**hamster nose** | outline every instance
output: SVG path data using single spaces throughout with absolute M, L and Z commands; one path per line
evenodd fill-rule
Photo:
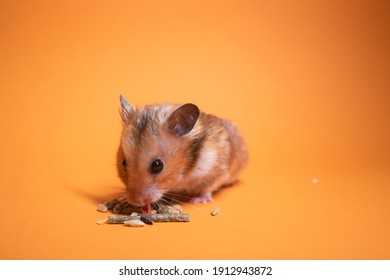
M 131 205 L 139 207 L 143 207 L 146 203 L 144 198 L 139 195 L 131 195 L 128 199 L 128 201 Z
M 136 206 L 144 206 L 151 203 L 158 201 L 162 196 L 162 193 L 155 187 L 151 186 L 149 187 L 145 187 L 143 190 L 130 193 L 129 199 L 129 203 Z

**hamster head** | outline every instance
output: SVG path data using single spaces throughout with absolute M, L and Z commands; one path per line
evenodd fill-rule
M 183 175 L 187 165 L 185 153 L 191 143 L 187 138 L 194 127 L 200 114 L 198 107 L 193 104 L 185 104 L 181 106 L 177 106 L 172 104 L 152 105 L 148 105 L 141 109 L 137 109 L 130 104 L 122 95 L 121 97 L 121 109 L 120 113 L 123 121 L 123 128 L 120 143 L 117 154 L 117 167 L 119 175 L 126 187 L 127 199 L 130 204 L 142 207 L 150 208 L 151 203 L 158 201 L 165 193 L 179 191 L 183 187 L 180 183 L 183 179 Z

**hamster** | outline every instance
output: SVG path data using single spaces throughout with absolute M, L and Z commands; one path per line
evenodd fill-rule
M 120 95 L 121 108 L 120 112 L 123 128 L 117 153 L 117 167 L 120 178 L 126 186 L 126 196 L 128 203 L 144 208 L 145 212 L 150 212 L 152 203 L 159 201 L 164 195 L 181 194 L 191 198 L 192 203 L 204 203 L 212 201 L 212 193 L 223 186 L 234 184 L 238 179 L 240 173 L 246 165 L 248 160 L 248 152 L 244 139 L 234 124 L 227 120 L 201 112 L 196 105 L 189 103 L 183 105 L 171 104 L 165 104 L 147 105 L 142 108 L 135 108 L 124 97 Z

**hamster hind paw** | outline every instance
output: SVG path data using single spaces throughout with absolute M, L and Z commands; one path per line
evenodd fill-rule
M 191 201 L 193 204 L 197 204 L 199 203 L 204 204 L 208 202 L 212 202 L 213 200 L 212 195 L 209 191 L 208 193 L 206 193 L 197 197 L 192 198 Z

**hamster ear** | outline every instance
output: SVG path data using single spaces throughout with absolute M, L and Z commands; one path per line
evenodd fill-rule
M 193 128 L 200 114 L 200 112 L 197 106 L 190 103 L 188 103 L 183 105 L 178 108 L 172 113 L 168 119 L 168 128 L 177 135 L 182 136 L 190 132 Z
M 130 115 L 132 115 L 133 114 L 135 110 L 133 106 L 126 100 L 124 96 L 120 95 L 121 109 L 120 113 L 123 121 L 125 122 L 129 119 Z

